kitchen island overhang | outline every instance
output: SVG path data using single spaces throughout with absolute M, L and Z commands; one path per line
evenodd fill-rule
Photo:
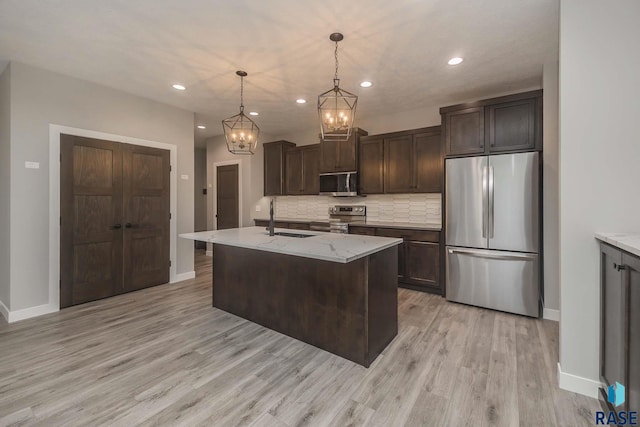
M 397 305 L 397 248 L 402 239 L 312 232 L 295 233 L 313 236 L 305 238 L 269 236 L 261 226 L 184 234 L 180 237 L 213 243 L 213 306 L 368 367 L 396 335 L 398 326 Z

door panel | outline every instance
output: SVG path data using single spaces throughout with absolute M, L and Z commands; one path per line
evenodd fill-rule
M 414 136 L 415 142 L 415 172 L 416 180 L 414 190 L 418 192 L 433 193 L 440 193 L 442 190 L 442 172 L 441 135 L 439 131 L 438 133 L 429 133 L 417 134 Z
M 538 238 L 539 234 L 538 225 L 539 208 L 538 201 L 539 186 L 538 173 L 538 152 L 528 153 L 497 155 L 489 157 L 489 167 L 493 174 L 493 179 L 488 181 L 493 182 L 493 204 L 491 200 L 491 189 L 489 189 L 490 196 L 489 203 L 489 248 L 494 249 L 528 252 L 538 252 Z
M 303 170 L 302 161 L 302 150 L 299 148 L 287 150 L 285 157 L 285 186 L 287 195 L 297 195 L 301 193 L 303 189 L 302 168 Z
M 400 137 L 389 138 L 384 140 L 385 157 L 384 186 L 386 193 L 408 193 L 414 191 L 415 183 L 415 173 L 414 144 L 413 135 L 398 136 Z
M 438 243 L 410 241 L 405 243 L 407 256 L 406 265 L 406 278 L 408 282 L 418 285 L 435 287 L 439 286 L 440 281 L 439 277 L 440 265 L 439 257 L 440 247 Z
M 486 222 L 488 218 L 487 200 L 487 193 L 483 184 L 484 173 L 488 164 L 487 157 L 469 157 L 471 158 L 446 159 L 446 233 L 447 245 L 487 248 L 487 240 L 485 230 Z
M 384 164 L 384 150 L 383 137 L 377 138 L 364 138 L 360 140 L 359 155 L 359 189 L 361 194 L 380 194 L 384 192 L 384 176 L 383 172 Z
M 622 256 L 620 251 L 609 246 L 601 245 L 601 270 L 603 285 L 601 297 L 601 302 L 603 313 L 602 317 L 601 352 L 601 376 L 608 385 L 618 382 L 627 386 L 624 373 L 625 369 L 625 314 L 626 297 L 623 286 L 622 273 L 615 267 L 622 264 Z
M 484 152 L 484 107 L 473 107 L 465 109 L 446 113 L 443 118 L 444 120 L 446 155 L 480 154 Z
M 312 147 L 304 147 L 302 151 L 302 157 L 303 189 L 302 194 L 316 195 L 320 192 L 319 183 L 320 149 L 319 144 Z
M 60 183 L 61 187 L 60 296 L 60 304 L 62 308 L 114 295 L 122 289 L 123 230 L 122 225 L 122 146 L 118 143 L 68 135 L 61 135 L 61 166 Z
M 221 166 L 216 167 L 217 180 L 216 178 L 216 207 L 217 225 L 216 229 L 239 228 L 239 202 L 238 173 L 239 169 L 237 164 Z
M 124 287 L 126 291 L 139 289 L 169 282 L 169 191 L 170 163 L 168 150 L 129 145 L 125 145 L 123 151 L 124 191 L 124 216 L 125 220 L 124 237 Z
M 531 149 L 535 148 L 536 106 L 537 98 L 526 99 L 493 105 L 486 107 L 487 111 L 486 117 L 488 122 L 486 129 L 491 150 L 501 151 Z
M 539 317 L 539 284 L 538 279 L 539 263 L 537 254 L 527 254 L 485 250 L 480 250 L 452 247 L 447 247 L 446 254 L 447 273 L 446 278 L 446 298 L 449 300 L 482 307 L 535 317 Z
M 628 302 L 627 306 L 629 315 L 628 322 L 628 337 L 629 341 L 628 352 L 628 359 L 627 396 L 627 410 L 640 410 L 640 362 L 640 325 L 640 292 L 640 258 L 624 254 L 622 262 L 626 267 L 626 274 L 628 282 Z

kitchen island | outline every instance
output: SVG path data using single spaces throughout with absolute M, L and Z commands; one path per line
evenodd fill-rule
M 397 334 L 397 245 L 402 244 L 402 239 L 294 230 L 294 235 L 309 237 L 279 235 L 271 236 L 261 227 L 244 228 L 181 234 L 183 238 L 213 243 L 213 306 L 315 346 L 368 367 Z M 276 233 L 292 233 L 293 230 L 275 229 Z

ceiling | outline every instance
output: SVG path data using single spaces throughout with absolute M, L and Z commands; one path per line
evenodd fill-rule
M 353 0 L 349 1 L 273 0 L 135 0 L 66 0 L 53 2 L 2 0 L 0 4 L 0 60 L 18 61 L 98 83 L 195 112 L 197 124 L 206 124 L 207 130 L 196 130 L 196 141 L 222 133 L 220 120 L 238 112 L 240 83 L 235 70 L 246 70 L 249 74 L 245 81 L 245 109 L 261 113 L 255 120 L 263 132 L 276 135 L 317 126 L 315 106 L 318 94 L 331 88 L 334 69 L 333 44 L 327 37 L 336 30 L 345 34 L 339 48 L 341 87 L 359 94 L 358 117 L 371 117 L 433 105 L 440 105 L 540 85 L 543 63 L 558 59 L 558 0 Z M 465 61 L 456 67 L 447 65 L 448 58 L 461 55 Z M 374 86 L 365 90 L 358 86 L 362 80 L 373 80 Z M 182 93 L 170 87 L 177 82 L 188 87 Z M 304 106 L 294 103 L 299 96 L 309 100 Z

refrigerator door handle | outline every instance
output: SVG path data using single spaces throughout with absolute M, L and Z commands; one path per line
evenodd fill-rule
M 493 239 L 494 235 L 494 171 L 493 166 L 488 166 L 488 237 Z
M 477 257 L 493 259 L 504 260 L 535 260 L 537 257 L 537 255 L 521 254 L 515 254 L 511 253 L 507 255 L 496 254 L 492 253 L 479 252 L 472 250 L 459 249 L 449 248 L 448 250 L 449 254 L 453 254 L 458 253 Z
M 487 228 L 488 206 L 488 167 L 484 166 L 482 174 L 482 237 L 485 238 L 487 237 Z

